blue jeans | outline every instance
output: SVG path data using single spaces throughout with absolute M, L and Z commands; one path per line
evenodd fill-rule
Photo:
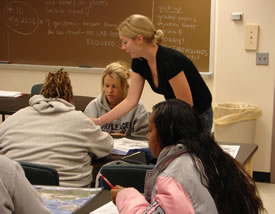
M 200 114 L 200 117 L 202 121 L 203 125 L 206 129 L 207 130 L 208 130 L 210 134 L 211 132 L 213 121 L 213 111 L 211 106 L 210 108 L 205 111 L 204 113 Z

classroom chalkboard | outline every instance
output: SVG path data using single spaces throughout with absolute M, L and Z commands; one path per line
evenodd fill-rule
M 1 46 L 0 61 L 7 61 L 18 64 L 51 65 L 74 66 L 104 67 L 109 63 L 113 61 L 122 60 L 130 63 L 130 58 L 124 51 L 120 49 L 121 43 L 116 29 L 118 24 L 128 16 L 136 13 L 145 15 L 152 19 L 157 29 L 162 29 L 165 33 L 165 37 L 162 44 L 179 50 L 186 54 L 196 65 L 200 72 L 209 72 L 210 29 L 211 7 L 211 0 L 140 0 L 136 1 L 130 0 L 1 0 L 0 5 L 1 9 L 0 14 L 0 44 Z

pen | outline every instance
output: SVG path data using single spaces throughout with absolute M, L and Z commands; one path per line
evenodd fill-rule
M 125 159 L 136 155 L 142 152 L 139 151 L 137 152 L 136 152 L 121 158 L 121 159 Z
M 100 176 L 109 186 L 109 187 L 113 189 L 115 187 L 107 180 L 109 179 L 105 178 L 101 173 Z

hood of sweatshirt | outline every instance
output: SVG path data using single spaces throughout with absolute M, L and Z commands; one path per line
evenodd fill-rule
M 75 110 L 75 106 L 72 104 L 68 102 L 63 99 L 59 98 L 46 98 L 42 95 L 34 95 L 34 96 L 30 98 L 29 103 L 36 111 L 42 114 L 46 114 L 58 112 L 66 112 L 70 111 Z
M 99 106 L 105 110 L 107 112 L 111 110 L 110 106 L 109 106 L 108 102 L 104 93 L 101 93 L 98 97 L 97 101 Z

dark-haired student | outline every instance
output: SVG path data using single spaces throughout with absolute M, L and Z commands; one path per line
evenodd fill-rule
M 153 106 L 153 111 L 149 119 L 149 131 L 148 135 L 149 147 L 155 157 L 158 157 L 157 163 L 154 169 L 147 172 L 145 182 L 144 195 L 140 194 L 135 188 L 125 188 L 118 186 L 111 190 L 113 200 L 121 214 L 140 213 L 147 214 L 151 213 L 192 214 L 252 214 L 265 213 L 262 200 L 260 198 L 255 183 L 238 162 L 228 154 L 224 152 L 209 133 L 203 126 L 199 116 L 190 105 L 181 100 L 171 99 Z
M 21 166 L 16 162 L 4 156 L 0 155 L 0 214 L 28 214 L 32 213 L 41 214 L 50 214 L 50 212 L 44 205 L 40 196 L 32 186 L 29 182 L 24 175 L 24 172 Z

